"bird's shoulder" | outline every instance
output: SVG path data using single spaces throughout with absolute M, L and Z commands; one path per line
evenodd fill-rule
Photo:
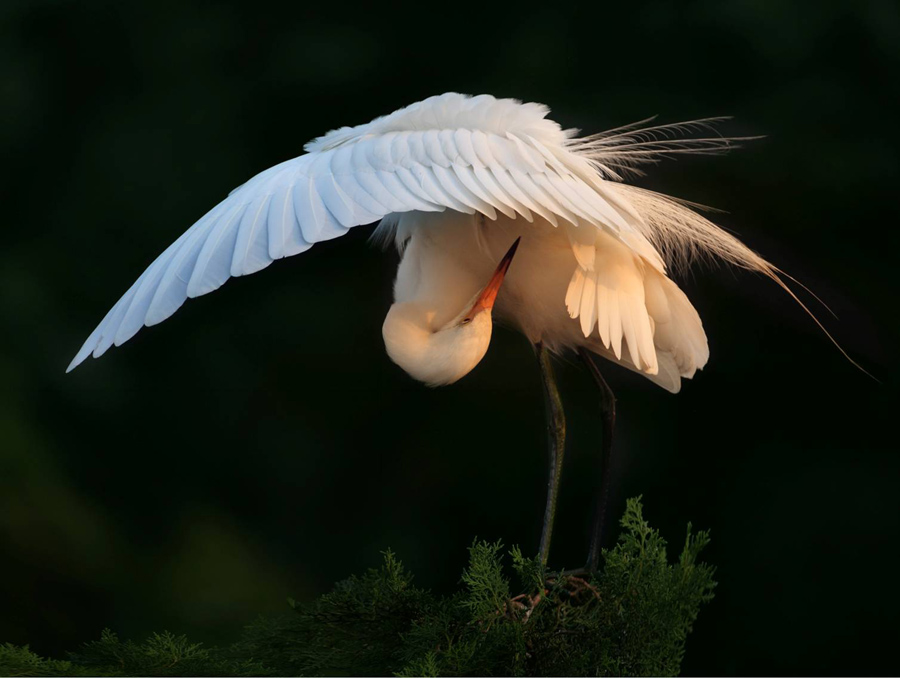
M 327 151 L 364 138 L 391 133 L 416 132 L 465 129 L 503 136 L 510 134 L 533 137 L 548 145 L 561 145 L 574 134 L 575 130 L 563 130 L 558 123 L 547 118 L 550 109 L 542 104 L 486 95 L 473 96 L 450 92 L 422 100 L 364 124 L 338 128 L 306 144 L 305 150 L 309 152 Z

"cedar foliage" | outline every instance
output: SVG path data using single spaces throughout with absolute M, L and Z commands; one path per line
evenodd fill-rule
M 121 640 L 109 630 L 62 661 L 38 657 L 26 647 L 0 646 L 0 675 L 23 676 L 390 675 L 407 676 L 486 675 L 677 675 L 681 666 L 686 640 L 702 604 L 713 598 L 713 568 L 696 560 L 709 539 L 707 532 L 692 533 L 690 523 L 679 560 L 669 565 L 665 542 L 643 517 L 640 497 L 628 501 L 618 544 L 604 553 L 604 568 L 594 577 L 555 575 L 514 547 L 508 553 L 520 593 L 514 595 L 505 569 L 503 544 L 476 540 L 469 549 L 469 563 L 461 578 L 461 590 L 444 598 L 415 586 L 411 575 L 389 550 L 381 567 L 338 583 L 333 590 L 307 605 L 289 601 L 293 611 L 280 618 L 261 618 L 249 626 L 240 642 L 225 648 L 206 648 L 169 633 L 155 634 L 141 643 Z

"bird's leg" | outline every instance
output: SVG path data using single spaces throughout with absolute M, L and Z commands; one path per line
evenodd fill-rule
M 565 446 L 566 423 L 561 400 L 552 368 L 550 353 L 541 341 L 535 347 L 541 373 L 547 426 L 549 466 L 547 498 L 540 543 L 539 553 L 542 564 L 547 565 L 556 510 Z
M 604 535 L 605 522 L 609 491 L 611 482 L 610 474 L 616 403 L 613 392 L 600 372 L 589 352 L 581 346 L 578 351 L 580 357 L 587 367 L 601 393 L 601 412 L 603 419 L 601 459 L 601 478 L 595 506 L 586 569 L 592 574 L 598 569 L 601 550 L 601 542 Z

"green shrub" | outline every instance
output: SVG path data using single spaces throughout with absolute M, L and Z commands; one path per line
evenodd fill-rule
M 413 577 L 388 550 L 382 567 L 338 583 L 333 591 L 306 605 L 290 601 L 292 611 L 282 617 L 259 619 L 248 627 L 241 641 L 227 648 L 206 648 L 169 633 L 155 634 L 142 643 L 123 642 L 109 630 L 64 661 L 39 658 L 24 647 L 0 646 L 0 675 L 238 676 L 253 675 L 677 675 L 684 653 L 686 640 L 701 604 L 713 598 L 713 568 L 696 560 L 708 540 L 707 532 L 692 534 L 690 524 L 679 561 L 668 564 L 665 540 L 643 519 L 640 498 L 628 501 L 618 545 L 604 553 L 604 567 L 594 577 L 546 573 L 537 559 L 526 559 L 516 547 L 509 554 L 519 593 L 514 595 L 505 571 L 503 544 L 477 541 L 469 548 L 469 563 L 461 578 L 462 590 L 443 598 L 413 585 Z

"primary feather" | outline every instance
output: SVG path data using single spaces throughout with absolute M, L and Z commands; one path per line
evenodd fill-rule
M 569 245 L 576 266 L 560 306 L 579 324 L 586 339 L 593 335 L 597 351 L 659 380 L 674 372 L 688 377 L 706 361 L 705 337 L 695 311 L 666 275 L 667 265 L 686 261 L 700 251 L 780 281 L 773 266 L 680 201 L 620 183 L 620 171 L 671 153 L 723 151 L 732 142 L 722 138 L 674 139 L 670 136 L 686 127 L 622 128 L 611 133 L 580 138 L 546 118 L 548 107 L 485 95 L 473 97 L 450 93 L 424 100 L 364 125 L 337 129 L 305 145 L 306 153 L 262 172 L 238 188 L 192 226 L 151 264 L 100 323 L 68 366 L 70 371 L 91 355 L 98 357 L 113 345 L 121 345 L 144 326 L 163 322 L 188 299 L 214 291 L 231 277 L 254 273 L 278 259 L 305 251 L 316 243 L 343 235 L 351 228 L 386 218 L 381 229 L 396 234 L 402 213 L 453 212 L 505 221 L 518 220 L 555 227 Z M 647 286 L 654 288 L 660 319 L 678 309 L 678 327 L 661 328 L 648 299 Z M 640 286 L 628 275 L 639 275 Z

